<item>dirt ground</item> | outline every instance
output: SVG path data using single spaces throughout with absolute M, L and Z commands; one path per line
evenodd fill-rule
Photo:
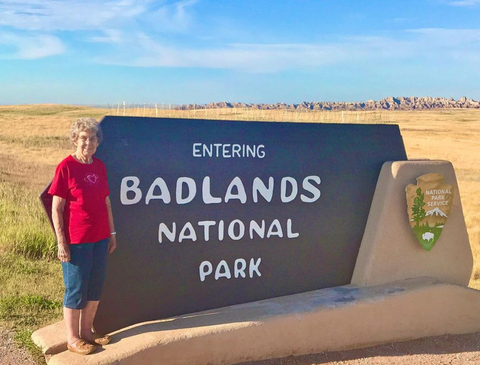
M 480 365 L 480 332 L 472 334 L 462 335 L 448 335 L 426 338 L 410 341 L 388 344 L 362 349 L 315 354 L 311 355 L 242 363 L 242 365 L 318 365 L 322 364 L 339 365 L 415 365 L 419 364 L 426 365 L 441 365 L 445 364 L 454 365 L 467 364 Z M 4 330 L 0 330 L 0 365 L 35 365 L 36 363 L 26 351 L 18 349 L 13 341 L 11 332 Z
M 26 350 L 20 349 L 17 347 L 13 339 L 13 334 L 11 331 L 0 329 L 0 365 L 35 365 L 36 363 L 31 356 Z
M 304 356 L 244 363 L 242 365 L 318 365 L 322 364 L 349 365 L 415 365 L 419 364 L 426 365 L 441 365 L 445 364 L 454 365 L 465 364 L 480 365 L 480 332 L 476 333 L 464 335 L 448 335 L 432 337 L 403 342 L 393 343 L 362 349 L 323 353 Z

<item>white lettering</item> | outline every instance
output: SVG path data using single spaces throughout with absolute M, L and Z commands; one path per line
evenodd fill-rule
M 224 277 L 228 279 L 232 278 L 231 277 L 231 273 L 229 268 L 225 260 L 223 260 L 217 265 L 215 273 L 215 280 L 217 280 L 220 278 Z
M 261 258 L 258 258 L 256 262 L 255 262 L 253 258 L 250 260 L 249 269 L 249 277 L 252 278 L 255 271 L 260 278 L 261 276 L 261 274 L 259 270 L 259 266 L 261 262 Z
M 199 224 L 197 225 L 205 227 L 204 228 L 204 239 L 207 243 L 209 240 L 210 236 L 209 231 L 210 233 L 210 227 L 216 224 L 216 222 L 214 221 L 201 221 L 197 223 Z
M 218 239 L 219 241 L 223 241 L 224 237 L 224 221 L 222 220 L 219 221 L 218 230 Z
M 252 186 L 253 194 L 253 200 L 256 204 L 258 201 L 258 196 L 259 192 L 260 194 L 267 202 L 271 202 L 273 195 L 274 185 L 274 181 L 273 177 L 269 177 L 268 184 L 268 188 L 266 187 L 264 183 L 260 178 L 256 177 L 253 182 L 253 188 Z
M 261 225 L 260 227 L 257 222 L 253 220 L 251 220 L 249 230 L 249 234 L 251 239 L 255 238 L 254 237 L 253 234 L 255 230 L 255 232 L 259 237 L 263 239 L 265 235 L 265 220 L 262 220 Z
M 208 261 L 204 261 L 200 264 L 199 268 L 199 272 L 200 280 L 203 282 L 205 279 L 205 277 L 213 273 L 213 268 L 212 264 Z
M 200 143 L 192 143 L 192 153 L 193 157 L 206 157 L 229 158 L 258 158 L 262 159 L 266 156 L 265 145 L 262 144 L 256 145 L 221 143 L 206 144 Z
M 218 242 L 224 241 L 226 232 L 228 238 L 234 241 L 239 241 L 247 237 L 245 235 L 248 229 L 248 239 L 260 238 L 261 239 L 275 237 L 293 239 L 299 237 L 299 233 L 294 231 L 292 219 L 289 218 L 282 222 L 278 219 L 275 219 L 269 223 L 267 230 L 266 220 L 257 221 L 252 220 L 248 223 L 248 227 L 242 220 L 236 219 L 226 224 L 223 220 L 218 221 L 208 220 L 198 221 L 196 227 L 190 222 L 182 223 L 180 232 L 177 237 L 177 226 L 175 222 L 171 224 L 163 223 L 159 223 L 158 234 L 158 240 L 161 244 L 166 241 L 175 242 L 176 240 L 180 243 L 186 240 L 190 240 L 195 242 L 199 239 L 205 242 L 209 242 L 216 238 Z M 211 228 L 219 223 L 216 230 Z M 217 232 L 218 236 L 214 237 Z
M 211 144 L 210 147 L 207 147 L 209 146 L 204 144 L 203 147 L 203 156 L 206 157 L 204 156 L 212 157 L 213 155 L 213 147 Z
M 222 157 L 225 158 L 229 158 L 231 157 L 230 150 L 230 146 L 232 145 L 228 144 L 224 144 L 222 150 Z
M 237 278 L 240 276 L 243 278 L 247 277 L 246 276 L 245 271 L 247 263 L 246 262 L 244 259 L 240 258 L 241 259 L 236 259 L 234 263 L 234 277 Z
M 271 224 L 268 230 L 267 234 L 267 238 L 269 238 L 272 236 L 277 236 L 281 238 L 283 237 L 283 231 L 280 223 L 278 219 L 275 219 Z
M 201 196 L 203 203 L 208 204 L 213 204 L 228 203 L 233 200 L 238 200 L 244 205 L 248 199 L 244 183 L 239 176 L 234 177 L 230 182 L 225 190 L 221 190 L 223 195 L 217 196 L 212 196 L 211 176 L 205 176 L 202 181 Z M 120 199 L 122 204 L 127 205 L 137 204 L 142 199 L 143 193 L 140 187 L 140 179 L 135 176 L 127 176 L 122 179 L 120 189 Z M 176 182 L 175 199 L 176 203 L 180 205 L 184 205 L 193 201 L 197 195 L 197 186 L 196 181 L 191 177 L 178 177 Z M 267 185 L 260 177 L 255 177 L 251 184 L 251 198 L 254 203 L 259 203 L 262 197 L 268 203 L 272 202 L 275 195 L 275 188 L 276 186 L 274 177 L 269 177 Z M 157 177 L 149 186 L 145 196 L 144 204 L 149 205 L 152 200 L 161 200 L 165 204 L 170 204 L 172 200 L 171 192 L 165 180 L 161 177 Z M 305 203 L 312 203 L 316 201 L 320 198 L 321 194 L 319 187 L 321 180 L 319 176 L 312 175 L 304 178 L 302 182 L 303 193 L 300 194 L 301 201 Z M 299 189 L 297 179 L 289 176 L 281 178 L 280 187 L 280 200 L 284 203 L 289 203 L 296 199 L 299 194 Z M 440 195 L 432 197 L 433 200 L 440 200 L 443 196 Z M 213 190 L 218 192 L 218 188 Z
M 183 240 L 188 239 L 189 239 L 195 242 L 197 240 L 197 236 L 195 231 L 191 223 L 189 222 L 187 222 L 182 229 L 179 235 L 179 242 L 181 243 Z M 187 232 L 188 229 L 188 234 Z
M 283 203 L 287 203 L 293 201 L 296 197 L 298 193 L 298 186 L 296 180 L 292 177 L 283 177 L 281 181 L 281 200 Z M 290 195 L 287 195 L 287 182 L 291 187 L 291 191 Z
M 290 238 L 295 238 L 299 237 L 299 233 L 296 233 L 292 232 L 292 221 L 291 219 L 287 219 L 287 237 Z
M 308 176 L 304 178 L 302 185 L 303 189 L 311 193 L 313 196 L 310 198 L 303 194 L 301 194 L 301 200 L 304 202 L 308 203 L 312 203 L 316 201 L 320 198 L 321 194 L 321 193 L 320 189 L 313 185 L 310 181 L 311 180 L 315 182 L 318 186 L 321 182 L 321 180 L 319 176 L 311 175 L 313 176 Z
M 211 194 L 210 182 L 210 178 L 211 177 L 207 176 L 203 179 L 202 188 L 202 194 L 203 200 L 205 204 L 216 204 L 221 203 L 221 198 L 217 197 L 213 197 Z
M 233 144 L 232 147 L 232 157 L 241 157 L 240 153 L 241 151 L 241 146 L 237 144 Z
M 255 149 L 253 145 L 253 147 L 248 145 L 246 145 L 246 157 L 255 157 L 256 153 L 256 149 Z
M 451 189 L 431 189 L 433 190 L 429 190 L 425 191 L 425 194 L 428 195 L 448 194 L 452 193 L 451 192 Z
M 170 193 L 164 179 L 157 177 L 151 185 L 147 193 L 145 201 L 146 205 L 148 205 L 151 199 L 158 199 L 163 200 L 165 204 L 169 204 L 171 202 L 171 198 Z M 154 191 L 157 186 L 160 190 L 160 195 L 154 195 Z
M 241 220 L 237 219 L 230 223 L 228 229 L 228 233 L 229 237 L 233 240 L 240 240 L 244 235 L 245 231 L 245 227 L 244 223 Z M 239 231 L 238 235 L 235 235 L 235 225 L 238 225 L 238 231 Z
M 177 179 L 176 190 L 176 200 L 177 204 L 186 204 L 190 202 L 194 199 L 197 190 L 195 181 L 191 178 L 187 177 L 181 177 Z M 187 195 L 184 199 L 183 197 L 183 186 L 186 185 L 188 189 L 187 191 Z
M 162 243 L 162 238 L 164 233 L 166 237 L 170 242 L 174 242 L 175 241 L 176 233 L 176 224 L 174 221 L 172 224 L 172 230 L 169 230 L 165 223 L 161 223 L 159 226 L 159 230 L 158 237 L 159 243 Z
M 225 195 L 225 203 L 233 199 L 239 199 L 242 204 L 246 204 L 247 198 L 244 186 L 240 178 L 237 176 L 232 180 L 227 189 L 227 191 Z M 232 193 L 234 188 L 236 188 L 237 192 L 236 194 Z
M 265 154 L 265 149 L 264 151 L 265 146 L 262 144 L 257 147 L 257 156 L 260 158 L 264 158 L 266 153 Z
M 200 148 L 202 144 L 200 143 L 194 143 L 192 147 L 193 151 L 192 153 L 194 157 L 202 157 L 201 152 L 199 148 Z
M 427 203 L 427 206 L 446 206 L 448 205 L 448 201 L 432 201 Z
M 139 177 L 134 176 L 128 176 L 123 178 L 121 182 L 120 193 L 120 200 L 123 205 L 132 205 L 137 203 L 141 200 L 142 196 L 142 192 L 138 187 L 140 183 Z M 128 198 L 128 192 L 134 192 L 134 197 L 131 199 Z M 128 186 L 128 182 L 132 182 L 132 186 Z
M 225 260 L 221 260 L 216 266 L 214 275 L 214 279 L 218 280 L 222 278 L 226 278 L 227 280 L 232 278 L 231 270 L 228 264 Z M 238 258 L 233 262 L 232 269 L 234 274 L 234 278 L 246 278 L 247 261 L 242 258 Z M 201 282 L 205 281 L 207 276 L 211 275 L 213 272 L 213 264 L 209 261 L 202 261 L 199 266 L 199 277 Z M 259 269 L 262 260 L 261 258 L 255 259 L 251 258 L 249 262 L 248 269 L 249 273 L 248 274 L 249 278 L 253 278 L 255 275 L 261 278 L 261 273 Z

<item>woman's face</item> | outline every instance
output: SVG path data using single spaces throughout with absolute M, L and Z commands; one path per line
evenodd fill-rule
M 91 158 L 96 151 L 99 144 L 99 142 L 95 131 L 83 131 L 79 133 L 79 134 L 75 144 L 76 148 L 76 152 L 77 156 L 82 156 L 86 158 Z

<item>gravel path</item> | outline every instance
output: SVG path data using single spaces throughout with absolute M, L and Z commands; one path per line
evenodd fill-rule
M 4 329 L 0 329 L 0 365 L 36 365 L 36 363 L 30 355 L 26 350 L 22 350 L 17 347 L 13 339 L 13 332 Z
M 480 332 L 466 335 L 445 335 L 404 342 L 387 344 L 363 349 L 325 353 L 296 357 L 243 363 L 242 365 L 318 365 L 322 364 L 339 365 L 442 365 L 460 365 L 465 364 L 480 365 Z M 12 332 L 0 329 L 0 365 L 36 365 L 35 361 L 26 351 L 18 349 L 13 340 Z

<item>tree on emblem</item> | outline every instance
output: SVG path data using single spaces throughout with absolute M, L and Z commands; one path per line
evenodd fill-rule
M 425 218 L 426 214 L 425 210 L 423 208 L 425 204 L 424 199 L 424 195 L 419 187 L 416 191 L 417 195 L 418 196 L 414 198 L 414 204 L 412 208 L 413 215 L 413 219 L 416 223 L 416 227 L 419 227 L 419 223 Z

